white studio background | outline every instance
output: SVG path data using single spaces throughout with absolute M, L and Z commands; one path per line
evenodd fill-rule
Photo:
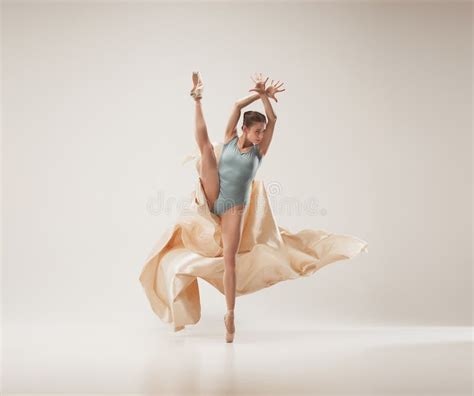
M 277 3 L 41 2 L 8 2 L 2 3 L 2 97 L 3 321 L 9 323 L 96 323 L 167 327 L 151 310 L 138 279 L 148 253 L 164 230 L 173 224 L 179 209 L 173 200 L 183 201 L 194 188 L 197 174 L 192 164 L 180 165 L 183 158 L 194 151 L 194 103 L 189 96 L 192 70 L 200 70 L 205 84 L 203 106 L 212 141 L 221 141 L 232 103 L 253 87 L 249 76 L 258 71 L 286 84 L 274 108 L 279 118 L 271 148 L 256 177 L 281 188 L 277 198 L 298 200 L 316 199 L 321 210 L 318 215 L 296 214 L 274 208 L 278 223 L 294 232 L 307 227 L 360 236 L 369 243 L 369 253 L 329 265 L 310 277 L 281 283 L 236 300 L 240 321 L 274 320 L 282 325 L 311 320 L 320 323 L 375 325 L 471 325 L 472 305 L 472 5 L 468 3 Z M 200 280 L 202 321 L 209 317 L 220 317 L 225 308 L 224 296 Z M 247 108 L 263 111 L 261 103 L 256 102 Z M 171 206 L 169 211 L 159 206 L 160 202 Z

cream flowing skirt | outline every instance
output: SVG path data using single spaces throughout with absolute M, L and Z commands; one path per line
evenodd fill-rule
M 201 317 L 201 310 L 198 277 L 216 287 L 224 296 L 223 279 L 224 265 L 220 218 L 209 210 L 202 186 L 198 178 L 190 207 L 182 211 L 174 225 L 168 228 L 158 240 L 148 257 L 139 278 L 154 313 L 164 321 L 173 325 L 174 331 L 183 330 L 185 325 L 196 324 Z M 293 234 L 276 223 L 263 181 L 254 178 L 248 204 L 243 215 L 243 224 L 241 240 L 236 259 L 236 296 L 252 293 L 282 281 L 289 280 L 311 275 L 324 266 L 339 260 L 352 258 L 363 251 L 368 253 L 368 243 L 352 235 L 331 233 L 320 229 L 304 229 Z M 218 160 L 222 149 L 222 143 L 213 143 Z M 195 169 L 199 169 L 199 157 L 195 155 L 187 158 L 198 158 Z

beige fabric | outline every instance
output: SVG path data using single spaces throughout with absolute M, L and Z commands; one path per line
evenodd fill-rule
M 195 189 L 192 193 L 192 202 L 190 208 L 182 211 L 174 225 L 168 228 L 156 243 L 147 260 L 139 278 L 153 311 L 164 321 L 172 324 L 175 331 L 182 330 L 185 325 L 198 323 L 201 315 L 201 310 L 198 278 L 203 279 L 215 287 L 224 295 L 223 282 L 224 265 L 220 222 L 220 218 L 209 210 L 199 178 L 197 178 Z M 276 224 L 263 181 L 254 178 L 248 205 L 244 211 L 242 235 L 239 249 L 236 259 L 236 297 L 251 293 L 279 282 L 305 276 L 309 276 L 322 267 L 335 261 L 352 258 L 362 251 L 368 252 L 368 243 L 352 235 L 331 233 L 325 230 L 306 229 L 293 233 Z M 218 161 L 222 150 L 222 143 L 213 143 Z M 196 169 L 199 170 L 199 155 L 188 156 L 184 163 L 191 159 L 196 159 Z

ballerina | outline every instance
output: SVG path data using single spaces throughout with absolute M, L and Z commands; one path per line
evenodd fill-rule
M 195 134 L 201 157 L 199 174 L 208 205 L 211 211 L 221 218 L 224 265 L 224 286 L 227 308 L 227 312 L 224 317 L 227 332 L 226 336 L 227 342 L 232 342 L 235 332 L 234 316 L 235 298 L 235 264 L 242 231 L 242 219 L 244 208 L 248 201 L 251 184 L 263 158 L 267 153 L 271 142 L 277 119 L 268 97 L 277 101 L 275 94 L 286 90 L 280 89 L 283 83 L 271 81 L 269 88 L 264 87 L 269 77 L 264 81 L 261 73 L 255 74 L 253 80 L 256 86 L 248 91 L 255 93 L 237 101 L 232 108 L 231 114 L 225 130 L 223 151 L 218 166 L 214 148 L 209 138 L 201 104 L 203 85 L 202 80 L 198 72 L 193 72 L 192 80 L 194 84 L 190 94 L 195 100 L 196 118 Z M 236 128 L 241 115 L 242 109 L 260 98 L 262 101 L 267 115 L 254 111 L 245 112 L 243 121 L 242 134 L 238 137 Z
M 175 331 L 183 330 L 186 324 L 196 323 L 200 317 L 199 291 L 197 277 L 204 279 L 224 294 L 227 310 L 224 316 L 226 342 L 233 342 L 235 333 L 234 309 L 236 297 L 268 287 L 278 282 L 310 275 L 329 263 L 353 257 L 362 251 L 368 251 L 368 243 L 352 235 L 331 233 L 324 230 L 306 229 L 294 234 L 277 224 L 272 212 L 263 182 L 255 179 L 258 168 L 268 152 L 275 128 L 277 118 L 269 99 L 279 102 L 275 95 L 286 90 L 282 88 L 283 83 L 271 81 L 268 87 L 261 73 L 256 73 L 252 79 L 255 85 L 249 92 L 255 92 L 235 102 L 224 133 L 223 143 L 211 143 L 202 109 L 203 82 L 199 72 L 193 72 L 190 95 L 195 101 L 195 137 L 199 151 L 196 164 L 198 178 L 190 210 L 165 232 L 152 250 L 140 275 L 140 279 L 154 312 L 164 321 L 174 323 Z M 242 109 L 258 99 L 262 100 L 266 115 L 255 111 L 245 111 L 240 135 L 236 132 Z

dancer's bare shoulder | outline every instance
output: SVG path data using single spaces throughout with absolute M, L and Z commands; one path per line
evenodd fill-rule
M 235 127 L 231 132 L 227 131 L 226 131 L 224 139 L 224 144 L 226 144 L 232 140 L 237 134 L 237 130 Z

